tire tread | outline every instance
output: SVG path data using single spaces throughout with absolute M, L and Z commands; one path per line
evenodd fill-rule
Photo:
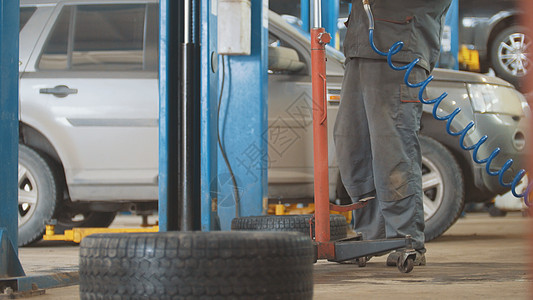
M 232 220 L 231 230 L 271 231 L 299 232 L 309 236 L 310 232 L 309 227 L 310 226 L 309 221 L 313 215 L 283 215 L 279 216 L 273 215 L 267 215 L 263 216 L 255 216 L 236 218 Z M 346 219 L 344 216 L 337 214 L 330 214 L 330 230 L 331 240 L 337 240 L 346 238 L 347 234 L 347 226 Z M 312 229 L 312 236 L 315 236 L 314 223 Z
M 314 252 L 312 244 L 308 238 L 295 233 L 233 232 L 168 232 L 170 233 L 140 234 L 99 234 L 86 237 L 82 242 L 80 250 L 80 299 L 217 299 L 221 297 L 235 299 L 249 299 L 256 297 L 263 299 L 311 299 L 313 290 L 312 267 Z

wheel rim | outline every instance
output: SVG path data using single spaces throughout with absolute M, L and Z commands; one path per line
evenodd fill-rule
M 527 74 L 527 70 L 529 65 L 529 51 L 530 41 L 525 34 L 521 33 L 514 33 L 509 35 L 506 39 L 501 42 L 498 48 L 498 60 L 502 67 L 508 72 L 514 76 L 521 77 Z
M 433 162 L 426 158 L 422 156 L 422 179 L 423 195 L 424 217 L 425 221 L 426 221 L 433 217 L 439 208 L 443 201 L 444 180 L 441 174 L 436 166 Z
M 19 226 L 23 225 L 30 220 L 35 211 L 37 205 L 38 197 L 38 187 L 35 178 L 27 168 L 19 163 L 18 168 L 18 222 Z

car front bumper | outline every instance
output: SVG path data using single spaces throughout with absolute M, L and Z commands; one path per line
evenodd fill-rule
M 499 171 L 510 158 L 513 162 L 510 168 L 503 174 L 503 183 L 511 183 L 516 175 L 521 169 L 525 169 L 528 156 L 526 138 L 528 135 L 527 131 L 529 120 L 524 117 L 520 117 L 496 114 L 485 114 L 475 113 L 476 126 L 478 133 L 474 132 L 471 136 L 470 142 L 465 142 L 466 146 L 476 143 L 482 135 L 487 135 L 488 139 L 480 148 L 477 156 L 478 160 L 482 160 L 488 157 L 495 149 L 499 148 L 500 152 L 494 159 L 490 165 L 490 169 L 493 173 Z M 486 170 L 486 163 L 482 164 L 477 164 L 472 159 L 474 179 L 475 184 L 479 189 L 489 191 L 493 193 L 502 194 L 510 190 L 510 188 L 502 186 L 499 182 L 499 175 L 493 176 L 488 174 Z

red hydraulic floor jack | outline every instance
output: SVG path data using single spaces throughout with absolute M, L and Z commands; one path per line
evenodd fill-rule
M 355 259 L 365 261 L 366 257 L 396 249 L 405 249 L 399 259 L 397 265 L 399 270 L 404 273 L 410 272 L 413 268 L 416 253 L 412 246 L 412 241 L 410 235 L 404 238 L 380 240 L 370 240 L 364 241 L 359 233 L 356 237 L 335 241 L 330 241 L 330 210 L 341 211 L 350 211 L 366 206 L 367 202 L 360 202 L 346 206 L 333 205 L 329 201 L 328 154 L 327 113 L 326 55 L 325 46 L 330 42 L 331 37 L 320 24 L 321 15 L 320 10 L 321 5 L 320 0 L 314 0 L 313 6 L 313 29 L 311 29 L 312 84 L 313 92 L 313 131 L 314 153 L 314 176 L 315 210 L 314 218 L 315 226 L 315 241 L 317 259 L 325 259 L 338 262 Z

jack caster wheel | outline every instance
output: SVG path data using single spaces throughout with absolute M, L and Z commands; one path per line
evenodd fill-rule
M 402 263 L 402 257 L 401 255 L 398 259 L 397 266 L 399 271 L 403 273 L 408 273 L 412 271 L 414 267 L 414 262 L 413 258 L 409 257 L 404 261 Z
M 358 267 L 366 267 L 367 262 L 367 258 L 365 257 L 361 257 L 357 259 L 357 263 Z

